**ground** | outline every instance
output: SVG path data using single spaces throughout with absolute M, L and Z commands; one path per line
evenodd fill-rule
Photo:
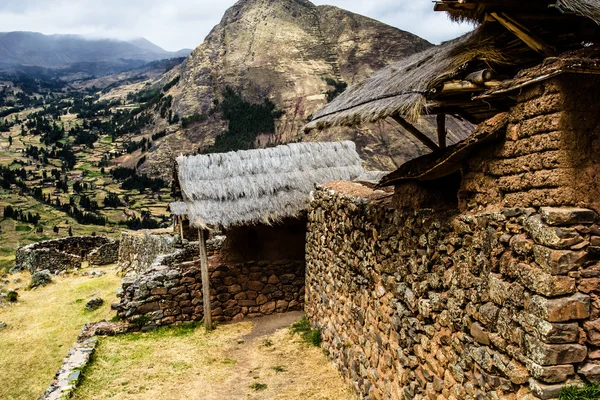
M 48 386 L 71 345 L 75 340 L 84 323 L 104 319 L 110 319 L 114 313 L 110 308 L 110 302 L 115 301 L 115 292 L 121 280 L 108 268 L 83 269 L 76 274 L 55 278 L 52 284 L 29 291 L 24 290 L 30 280 L 30 275 L 26 273 L 8 276 L 0 281 L 9 280 L 10 284 L 4 289 L 14 289 L 20 286 L 18 302 L 13 305 L 5 306 L 0 305 L 0 320 L 8 325 L 4 328 L 0 328 L 0 374 L 2 381 L 0 388 L 0 399 L 29 400 L 37 398 Z M 93 297 L 102 297 L 106 302 L 101 308 L 93 312 L 85 312 L 85 303 Z M 92 270 L 108 272 L 100 277 L 81 276 L 81 274 Z M 22 281 L 14 283 L 17 278 Z
M 290 313 L 279 315 L 219 326 L 212 332 L 206 332 L 203 327 L 168 328 L 149 333 L 139 333 L 101 339 L 93 364 L 86 371 L 84 380 L 74 396 L 74 400 L 101 399 L 139 400 L 144 399 L 199 399 L 208 400 L 263 399 L 294 400 L 299 399 L 352 400 L 357 398 L 324 354 L 322 349 L 306 344 L 299 336 L 291 334 L 288 326 L 294 321 L 300 319 L 302 313 Z
M 101 339 L 93 362 L 86 371 L 82 385 L 75 394 L 75 399 L 206 399 L 313 399 L 334 400 L 357 399 L 320 348 L 308 345 L 297 335 L 292 335 L 287 327 L 301 317 L 302 313 L 289 313 L 264 318 L 217 326 L 216 330 L 207 333 L 202 326 L 187 326 L 161 329 L 151 333 L 136 333 Z M 30 291 L 24 290 L 31 278 L 28 273 L 6 276 L 0 280 L 0 290 L 20 288 L 18 302 L 13 305 L 0 305 L 0 321 L 8 325 L 0 330 L 0 374 L 4 381 L 0 388 L 0 399 L 28 400 L 37 398 L 47 387 L 84 323 L 112 318 L 115 313 L 109 309 L 120 281 L 112 267 L 102 268 L 84 268 L 72 274 L 54 278 L 53 284 Z M 85 303 L 93 297 L 101 297 L 106 301 L 98 311 L 85 312 Z M 105 275 L 94 278 L 82 274 L 100 270 L 105 271 Z

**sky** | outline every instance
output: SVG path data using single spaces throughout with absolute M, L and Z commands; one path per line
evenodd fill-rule
M 31 0 L 0 0 L 0 31 L 33 31 L 48 34 L 80 34 L 94 37 L 128 39 L 144 37 L 167 50 L 174 51 L 184 48 L 194 48 L 201 44 L 214 25 L 218 24 L 226 9 L 235 3 L 234 0 Z M 312 0 L 316 5 L 329 4 L 370 17 L 422 37 L 436 44 L 453 38 L 472 29 L 470 25 L 460 25 L 449 21 L 445 13 L 433 12 L 433 3 L 429 0 Z

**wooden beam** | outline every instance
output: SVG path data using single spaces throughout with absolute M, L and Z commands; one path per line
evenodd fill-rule
M 441 149 L 443 149 L 447 147 L 446 139 L 447 135 L 446 124 L 446 114 L 439 114 L 436 116 L 437 122 L 438 144 Z
M 182 216 L 178 216 L 179 223 L 180 225 L 180 230 L 181 240 L 183 243 L 184 237 L 183 221 L 184 221 Z
M 201 268 L 202 288 L 203 296 L 204 318 L 205 326 L 207 330 L 213 330 L 212 321 L 210 298 L 210 278 L 208 270 L 208 263 L 206 247 L 206 239 L 205 234 L 203 229 L 198 229 L 199 237 L 199 251 Z
M 542 39 L 529 30 L 527 27 L 504 13 L 493 12 L 489 14 L 508 30 L 514 34 L 533 50 L 547 57 L 556 56 L 556 51 Z
M 426 146 L 433 151 L 439 150 L 438 145 L 432 140 L 411 124 L 403 118 L 397 115 L 392 117 L 395 121 L 412 134 Z

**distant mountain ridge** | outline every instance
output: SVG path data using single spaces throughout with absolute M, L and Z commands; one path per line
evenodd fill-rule
M 0 68 L 14 65 L 36 66 L 48 68 L 56 68 L 78 63 L 105 63 L 119 62 L 125 60 L 148 61 L 186 56 L 192 51 L 184 49 L 177 52 L 169 52 L 143 38 L 127 41 L 112 39 L 91 39 L 76 35 L 45 35 L 40 33 L 15 31 L 16 32 L 0 32 Z

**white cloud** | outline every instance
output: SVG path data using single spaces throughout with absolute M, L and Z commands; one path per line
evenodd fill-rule
M 82 34 L 97 37 L 129 38 L 144 37 L 168 50 L 177 50 L 181 48 L 193 48 L 200 44 L 213 27 L 219 22 L 226 9 L 234 4 L 236 0 L 224 0 L 216 2 L 212 0 L 105 0 L 101 2 L 94 0 L 0 0 L 0 30 L 5 31 L 34 31 L 47 34 L 58 33 Z M 454 24 L 448 20 L 444 13 L 434 13 L 430 1 L 398 0 L 315 0 L 315 4 L 331 4 L 376 19 L 398 28 L 418 35 L 434 43 L 453 38 L 471 29 L 469 26 Z

